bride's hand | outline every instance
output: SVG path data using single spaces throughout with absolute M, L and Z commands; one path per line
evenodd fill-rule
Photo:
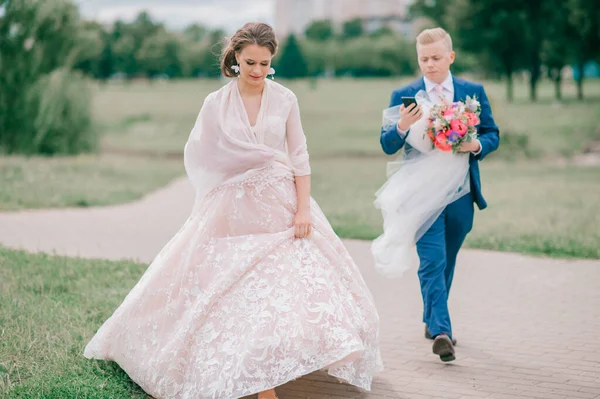
M 304 238 L 308 236 L 311 232 L 312 228 L 311 218 L 311 214 L 309 209 L 302 209 L 297 211 L 293 220 L 295 231 L 295 238 Z

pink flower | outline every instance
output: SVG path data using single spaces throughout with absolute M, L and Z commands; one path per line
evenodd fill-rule
M 446 134 L 442 132 L 435 137 L 434 145 L 439 149 L 446 152 L 451 151 L 452 147 L 452 145 L 448 142 Z
M 473 114 L 475 113 L 466 112 L 465 115 L 467 117 L 468 121 L 468 126 L 472 126 L 473 127 L 477 125 L 480 121 L 477 115 Z
M 452 117 L 454 114 L 454 110 L 451 108 L 446 109 L 443 113 L 443 116 L 446 117 Z
M 450 123 L 450 129 L 456 132 L 462 137 L 467 133 L 468 129 L 467 125 L 463 123 L 459 120 L 452 120 Z

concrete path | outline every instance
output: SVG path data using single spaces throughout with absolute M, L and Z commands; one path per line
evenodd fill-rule
M 543 398 L 600 398 L 600 261 L 562 261 L 483 251 L 466 250 L 460 253 L 450 304 L 455 335 L 458 340 L 457 359 L 453 364 L 443 364 L 431 352 L 431 343 L 422 337 L 421 302 L 416 270 L 399 280 L 384 279 L 374 272 L 369 250 L 369 242 L 346 240 L 346 245 L 362 271 L 376 301 L 381 317 L 382 339 L 381 344 L 386 370 L 377 375 L 371 393 L 363 394 L 349 386 L 338 383 L 323 373 L 316 373 L 280 387 L 280 399 L 322 398 Z M 126 258 L 149 262 L 186 219 L 191 208 L 193 194 L 186 180 L 179 180 L 135 203 L 117 206 L 87 209 L 41 210 L 0 214 L 0 244 L 8 247 L 82 257 L 116 259 Z

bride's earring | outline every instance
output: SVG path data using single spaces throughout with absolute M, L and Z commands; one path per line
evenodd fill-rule
M 274 76 L 275 72 L 274 68 L 271 67 L 268 71 L 268 75 L 271 75 L 271 79 L 274 80 Z
M 239 74 L 240 69 L 239 65 L 232 65 L 231 68 L 236 74 Z

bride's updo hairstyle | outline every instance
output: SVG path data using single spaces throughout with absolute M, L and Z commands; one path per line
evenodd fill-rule
M 235 54 L 240 52 L 246 46 L 250 44 L 255 44 L 259 46 L 268 48 L 274 57 L 278 47 L 278 43 L 273 30 L 270 25 L 263 23 L 246 23 L 243 27 L 238 30 L 231 38 L 223 49 L 221 56 L 221 72 L 225 77 L 232 78 L 238 75 L 230 68 L 236 64 Z

